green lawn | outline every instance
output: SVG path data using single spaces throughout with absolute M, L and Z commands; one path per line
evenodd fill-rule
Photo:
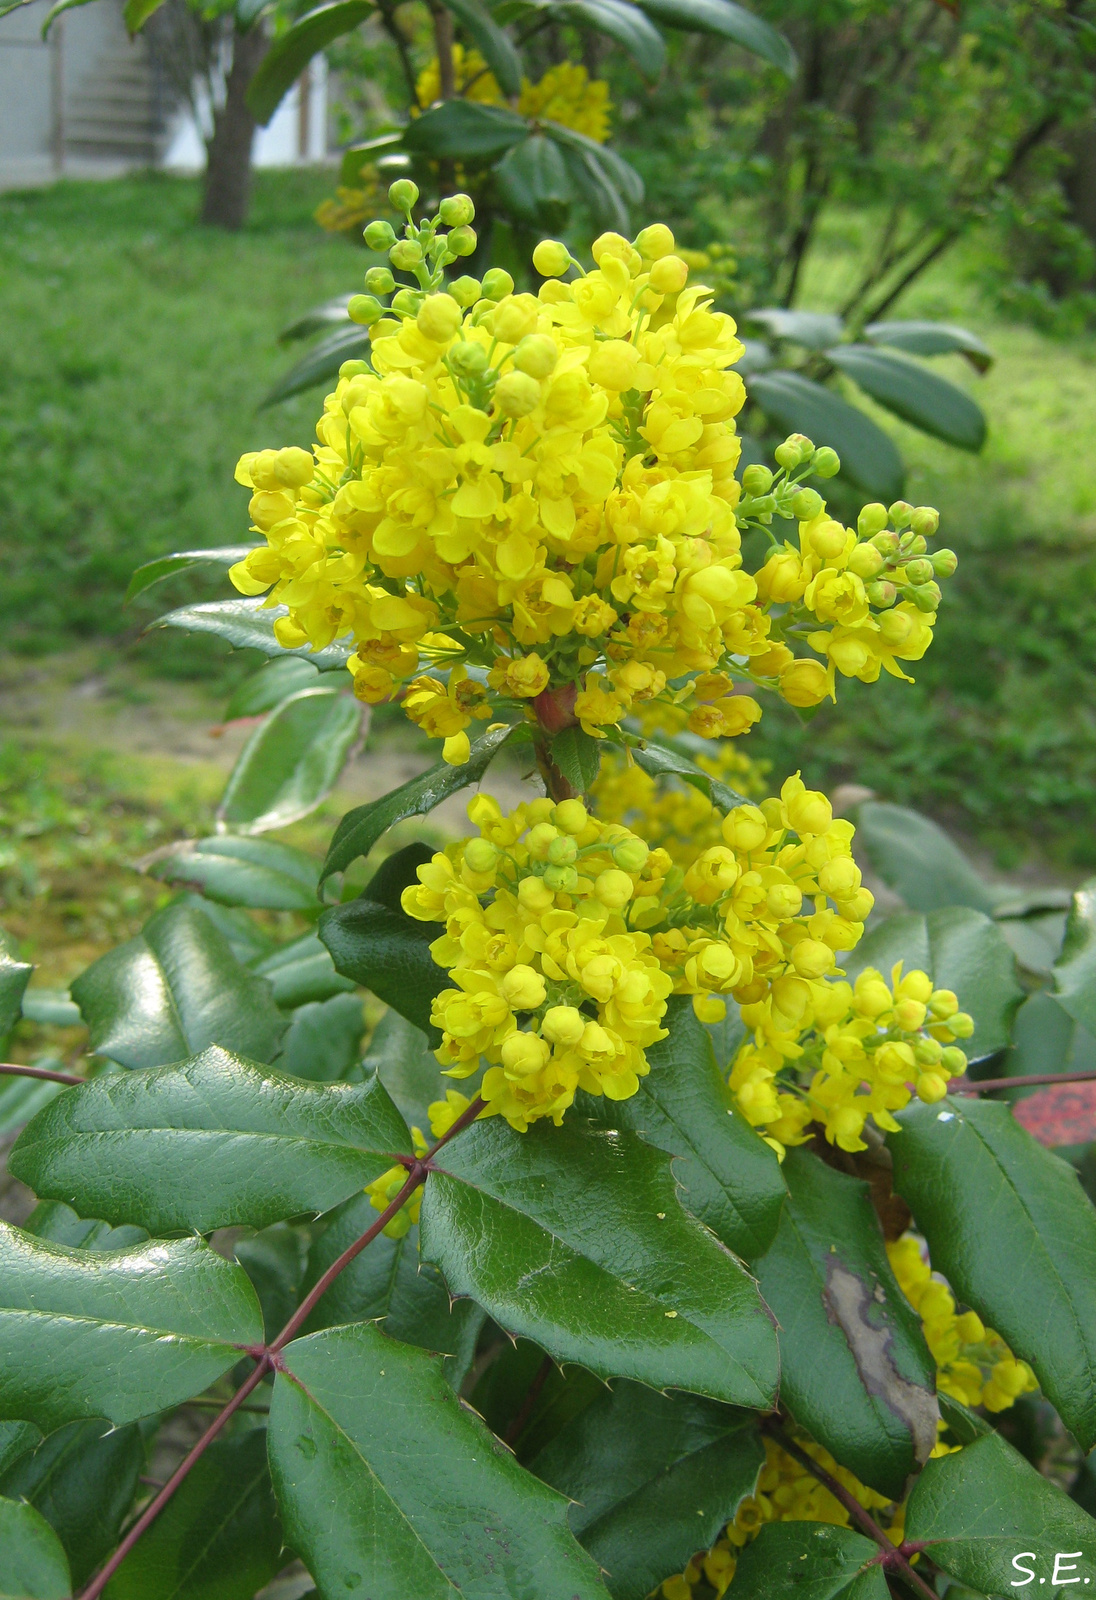
M 329 173 L 259 174 L 253 220 L 239 236 L 228 236 L 196 226 L 197 187 L 190 181 L 149 176 L 0 196 L 0 446 L 8 466 L 2 537 L 6 564 L 0 604 L 5 649 L 32 656 L 96 638 L 121 643 L 135 670 L 167 676 L 226 673 L 223 651 L 163 635 L 135 646 L 138 627 L 164 605 L 194 593 L 193 583 L 164 586 L 129 614 L 119 601 L 132 566 L 166 550 L 237 541 L 246 533 L 245 494 L 232 481 L 232 466 L 242 449 L 310 440 L 318 394 L 260 413 L 256 401 L 292 356 L 275 344 L 276 333 L 295 313 L 357 282 L 361 263 L 347 243 L 321 234 L 310 213 L 334 181 Z M 908 496 L 941 507 L 944 538 L 961 554 L 931 653 L 916 670 L 917 684 L 845 685 L 840 702 L 803 728 L 792 714 L 771 707 L 750 749 L 771 757 L 776 775 L 800 765 L 812 783 L 857 780 L 976 832 L 1010 865 L 1035 847 L 1063 867 L 1096 867 L 1096 480 L 1090 444 L 1096 433 L 1096 335 L 1058 342 L 1000 317 L 980 290 L 978 251 L 953 255 L 909 294 L 898 313 L 965 321 L 987 339 L 999 358 L 988 378 L 977 379 L 954 357 L 937 365 L 978 394 L 991 420 L 990 440 L 981 457 L 964 456 L 889 420 L 911 465 Z M 805 304 L 833 304 L 852 262 L 850 218 L 837 221 L 812 264 Z

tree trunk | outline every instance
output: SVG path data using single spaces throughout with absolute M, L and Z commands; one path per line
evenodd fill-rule
M 215 113 L 213 135 L 207 146 L 207 162 L 201 219 L 205 223 L 232 231 L 238 230 L 246 220 L 251 191 L 251 154 L 256 123 L 246 103 L 245 95 L 251 79 L 265 54 L 268 42 L 259 23 L 246 32 L 234 25 L 231 69 L 227 79 L 225 103 Z

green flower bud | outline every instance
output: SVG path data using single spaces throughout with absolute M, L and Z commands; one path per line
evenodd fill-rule
M 917 608 L 927 613 L 935 612 L 938 608 L 942 597 L 940 588 L 934 581 L 908 589 L 907 593 Z
M 338 378 L 347 380 L 364 374 L 372 370 L 366 361 L 359 359 L 353 359 L 343 362 L 340 366 L 338 372 Z
M 463 276 L 448 284 L 448 293 L 462 308 L 466 309 L 475 304 L 480 297 L 482 292 L 479 280 L 469 276 Z
M 821 496 L 814 490 L 807 488 L 802 488 L 794 495 L 791 501 L 791 510 L 794 517 L 800 521 L 808 521 L 819 515 L 824 508 L 824 503 Z
M 958 557 L 952 549 L 943 548 L 935 552 L 930 558 L 935 576 L 939 578 L 949 578 L 955 573 L 958 563 Z
M 573 864 L 578 854 L 578 846 L 576 840 L 572 837 L 564 835 L 552 840 L 548 849 L 548 859 L 550 864 L 557 866 L 564 866 Z
M 532 334 L 523 338 L 515 349 L 513 356 L 513 363 L 516 369 L 538 380 L 546 378 L 554 369 L 559 359 L 559 351 L 553 339 L 549 335 Z
M 869 580 L 875 578 L 885 565 L 885 559 L 882 553 L 872 542 L 868 541 L 857 545 L 849 555 L 848 569 L 863 580 Z
M 451 230 L 446 237 L 446 243 L 449 251 L 456 257 L 468 256 L 474 253 L 477 246 L 477 235 L 471 227 L 461 226 Z
M 650 853 L 649 847 L 641 838 L 631 836 L 613 847 L 611 853 L 615 865 L 625 872 L 632 873 L 642 872 Z
M 520 371 L 513 371 L 500 378 L 494 390 L 494 401 L 499 411 L 505 416 L 518 417 L 529 415 L 540 402 L 540 386 L 536 379 Z
M 888 515 L 892 525 L 898 531 L 905 529 L 910 523 L 914 508 L 904 501 L 899 500 L 892 504 L 889 509 Z
M 934 508 L 926 506 L 920 506 L 914 510 L 911 519 L 911 526 L 914 532 L 927 537 L 935 536 L 939 526 L 939 512 Z
M 832 478 L 840 471 L 841 463 L 837 452 L 830 447 L 824 446 L 816 450 L 812 466 L 813 473 L 824 479 Z
M 766 495 L 773 482 L 774 475 L 768 467 L 756 462 L 746 467 L 742 476 L 742 485 L 745 492 L 751 496 Z
M 563 242 L 551 240 L 541 240 L 535 248 L 532 257 L 535 270 L 543 277 L 549 278 L 560 277 L 566 273 L 571 264 L 570 252 Z
M 802 434 L 792 434 L 775 450 L 774 455 L 778 465 L 788 471 L 793 470 L 814 454 L 814 443 Z
M 388 198 L 390 203 L 396 211 L 406 215 L 410 213 L 419 199 L 419 188 L 411 179 L 401 178 L 392 183 L 388 192 Z
M 455 345 L 448 352 L 447 359 L 452 370 L 459 376 L 466 379 L 478 377 L 486 371 L 488 363 L 487 351 L 481 344 L 466 340 Z
M 459 193 L 441 200 L 439 208 L 440 221 L 447 229 L 466 225 L 472 222 L 475 216 L 475 209 L 473 201 L 467 194 Z
M 549 865 L 543 875 L 544 882 L 552 891 L 570 892 L 578 888 L 579 875 L 575 867 L 570 865 Z
M 906 579 L 911 585 L 921 585 L 931 582 L 934 576 L 934 569 L 931 561 L 919 558 L 908 562 L 905 567 Z
M 870 604 L 879 609 L 885 609 L 893 605 L 897 598 L 897 587 L 892 583 L 885 580 L 876 580 L 867 584 L 865 591 Z
M 378 252 L 388 250 L 396 241 L 396 235 L 390 223 L 384 220 L 374 220 L 368 224 L 364 231 L 364 239 L 369 248 Z
M 497 847 L 489 840 L 482 838 L 471 838 L 464 848 L 464 860 L 472 872 L 481 873 L 489 872 L 496 864 L 498 857 Z
M 408 288 L 402 288 L 393 296 L 391 307 L 399 316 L 411 318 L 416 316 L 426 297 L 422 292 Z
M 400 240 L 395 243 L 389 251 L 389 258 L 394 268 L 403 271 L 411 271 L 423 262 L 423 252 L 420 244 L 414 240 Z
M 857 530 L 861 538 L 870 539 L 881 534 L 887 528 L 888 516 L 886 508 L 880 503 L 870 503 L 862 508 L 859 514 L 857 522 Z
M 395 287 L 395 281 L 391 272 L 385 267 L 374 266 L 365 273 L 365 287 L 368 292 L 374 295 L 387 295 L 392 293 Z
M 384 314 L 385 308 L 371 295 L 359 294 L 351 297 L 348 303 L 347 310 L 349 317 L 353 322 L 366 326 L 373 326 Z
M 502 268 L 490 268 L 482 279 L 482 295 L 486 300 L 498 302 L 514 291 L 514 281 L 511 275 Z
M 967 1066 L 967 1058 L 964 1052 L 957 1046 L 951 1045 L 944 1048 L 941 1060 L 943 1066 L 954 1076 L 965 1074 Z

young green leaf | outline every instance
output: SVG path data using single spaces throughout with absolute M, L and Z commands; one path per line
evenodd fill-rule
M 10 1499 L 0 1497 L 0 1596 L 5 1600 L 67 1600 L 72 1592 L 71 1579 L 63 1547 L 49 1524 L 33 1506 Z
M 189 1230 L 204 1232 L 237 1223 L 261 1227 L 299 1214 L 325 1212 L 392 1166 L 394 1152 L 411 1152 L 408 1130 L 378 1079 L 362 1084 L 315 1084 L 292 1078 L 212 1047 L 185 1064 L 136 1074 L 104 1074 L 59 1098 L 27 1127 L 12 1152 L 9 1169 L 42 1194 L 113 1221 L 131 1218 L 155 1233 Z
M 245 966 L 252 966 L 277 950 L 277 940 L 273 938 L 244 910 L 221 905 L 212 899 L 191 891 L 185 891 L 176 897 L 178 901 L 191 906 L 213 923 L 226 940 L 236 959 Z M 232 841 L 246 843 L 251 841 Z
M 606 1600 L 596 1567 L 566 1529 L 566 1501 L 523 1470 L 447 1386 L 438 1359 L 388 1338 L 368 1323 L 331 1329 L 291 1343 L 284 1352 L 285 1370 L 277 1374 L 270 1416 L 270 1462 L 288 1544 L 300 1554 L 322 1593 L 371 1600 L 495 1600 Z
M 601 744 L 578 726 L 562 730 L 552 741 L 550 748 L 551 759 L 577 794 L 585 794 L 596 780 L 600 768 Z
M 32 964 L 20 961 L 17 957 L 15 941 L 0 928 L 0 1044 L 5 1040 L 20 1015 L 23 997 L 33 969 Z
M 260 125 L 268 123 L 284 97 L 312 59 L 336 39 L 354 30 L 375 11 L 372 0 L 335 0 L 303 15 L 273 43 L 249 82 L 246 98 L 251 113 Z
M 259 1305 L 244 1272 L 195 1238 L 169 1243 L 155 1241 L 109 1253 L 89 1253 L 39 1241 L 23 1231 L 0 1222 L 0 1418 L 30 1420 L 48 1433 L 73 1420 L 104 1418 L 118 1426 L 178 1404 L 203 1390 L 239 1361 L 241 1348 L 261 1342 L 263 1331 Z
M 275 1055 L 287 1023 L 275 1004 L 269 984 L 241 966 L 214 925 L 190 906 L 173 903 L 154 915 L 138 936 L 106 953 L 81 974 L 72 987 L 96 1052 L 127 1068 L 149 1068 L 183 1060 L 215 1042 L 266 1062 Z
M 1096 1585 L 1096 1521 L 1032 1466 L 996 1432 L 990 1432 L 955 1453 L 930 1461 L 913 1489 L 906 1513 L 905 1538 L 925 1544 L 932 1561 L 954 1579 L 990 1596 L 1013 1594 L 1030 1584 L 1036 1593 L 1041 1583 L 1049 1596 L 1066 1593 L 1064 1585 Z
M 364 896 L 324 911 L 318 923 L 318 935 L 330 951 L 336 970 L 361 984 L 423 1031 L 435 1045 L 440 1044 L 440 1032 L 430 1021 L 432 998 L 449 985 L 448 973 L 433 962 L 429 946 L 442 932 L 437 924 L 419 922 L 399 911 Z
M 345 1323 L 377 1322 L 388 1336 L 443 1355 L 446 1379 L 457 1391 L 470 1369 L 486 1314 L 470 1299 L 452 1299 L 437 1269 L 419 1259 L 418 1230 L 414 1226 L 398 1240 L 382 1234 L 343 1271 L 319 1302 L 306 1326 L 307 1333 Z M 335 1210 L 310 1252 L 303 1288 L 306 1293 L 341 1254 L 377 1220 L 377 1212 L 366 1195 L 356 1195 Z
M 210 634 L 223 639 L 235 648 L 256 649 L 269 656 L 281 658 L 286 655 L 302 657 L 321 669 L 343 667 L 354 650 L 350 643 L 337 641 L 318 651 L 307 646 L 285 649 L 278 641 L 274 632 L 274 622 L 289 614 L 286 606 L 266 607 L 261 597 L 251 598 L 240 596 L 229 600 L 199 603 L 177 608 L 150 624 L 150 628 L 176 628 L 184 631 Z
M 909 424 L 958 448 L 977 453 L 985 442 L 987 423 L 980 406 L 961 388 L 924 367 L 869 345 L 855 343 L 836 346 L 824 352 L 831 363 L 851 378 L 873 399 Z
M 253 964 L 252 971 L 269 981 L 276 1003 L 281 1007 L 292 1009 L 313 1002 L 322 1002 L 351 991 L 355 988 L 353 982 L 336 973 L 329 953 L 315 933 L 307 933 L 275 950 Z
M 321 874 L 321 883 L 333 873 L 343 871 L 355 858 L 367 856 L 375 843 L 395 823 L 408 817 L 426 814 L 461 789 L 479 782 L 491 761 L 514 729 L 505 727 L 483 734 L 472 743 L 469 761 L 457 767 L 441 762 L 378 799 L 356 808 L 343 817 L 335 830 Z
M 1015 888 L 987 883 L 945 831 L 925 816 L 897 805 L 866 800 L 856 810 L 856 843 L 865 851 L 871 865 L 888 886 L 901 896 L 911 911 L 928 912 L 949 906 L 967 906 L 991 916 L 1003 900 L 1015 899 Z
M 970 1061 L 980 1061 L 1008 1045 L 1012 1020 L 1024 994 L 1016 978 L 1015 959 L 998 926 L 983 914 L 964 906 L 954 906 L 922 914 L 909 913 L 892 916 L 875 927 L 843 962 L 851 979 L 868 966 L 878 969 L 887 977 L 895 962 L 902 960 L 906 970 L 925 970 L 937 987 L 951 989 L 975 1022 L 974 1035 L 960 1042 Z
M 254 731 L 245 745 L 230 776 L 217 811 L 218 821 L 233 829 L 254 834 L 285 827 L 311 813 L 331 792 L 362 729 L 362 708 L 354 698 L 337 687 L 321 685 L 300 690 L 280 704 Z
M 775 1521 L 762 1526 L 758 1536 L 740 1551 L 734 1579 L 744 1597 L 772 1600 L 889 1600 L 890 1593 L 878 1557 L 877 1544 L 849 1528 L 807 1521 Z
M 917 1315 L 903 1295 L 891 1270 L 867 1184 L 830 1168 L 810 1150 L 791 1149 L 783 1167 L 788 1192 L 775 1242 L 754 1265 L 763 1297 L 778 1319 L 782 1361 L 781 1398 L 795 1420 L 861 1481 L 893 1499 L 901 1499 L 907 1478 L 927 1459 L 936 1442 L 939 1413 L 935 1393 L 935 1369 Z
M 632 754 L 637 766 L 654 778 L 666 775 L 678 776 L 695 788 L 708 799 L 721 811 L 726 812 L 749 802 L 741 795 L 703 770 L 677 749 L 650 741 L 633 747 Z
M 878 425 L 831 390 L 793 371 L 772 371 L 754 374 L 750 383 L 750 396 L 779 427 L 804 433 L 816 442 L 833 447 L 840 456 L 843 474 L 863 490 L 888 502 L 900 493 L 905 475 L 901 458 L 891 438 Z
M 613 1600 L 644 1600 L 668 1574 L 682 1569 L 696 1550 L 712 1545 L 745 1497 L 753 1493 L 765 1456 L 751 1417 L 693 1395 L 666 1395 L 623 1380 L 606 1389 L 527 1463 L 529 1470 L 572 1500 L 568 1518 L 573 1531 L 601 1568 Z
M 121 1524 L 133 1501 L 146 1454 L 137 1424 L 111 1430 L 101 1421 L 72 1423 L 50 1435 L 33 1451 L 23 1456 L 0 1477 L 0 1495 L 32 1504 L 56 1532 L 66 1552 L 74 1583 L 82 1584 L 97 1568 L 115 1545 Z
M 185 840 L 156 853 L 141 863 L 143 870 L 156 879 L 193 890 L 227 906 L 272 910 L 297 910 L 314 913 L 317 909 L 318 875 L 316 863 L 302 851 L 282 843 L 247 837 L 218 836 L 195 841 Z
M 1096 1033 L 1096 880 L 1090 880 L 1074 893 L 1061 954 L 1054 968 L 1056 982 L 1055 997 L 1063 1008 L 1091 1033 Z
M 476 1123 L 438 1154 L 424 1197 L 420 1223 L 423 1255 L 439 1266 L 452 1293 L 471 1295 L 506 1330 L 533 1339 L 558 1360 L 576 1361 L 602 1376 L 628 1376 L 656 1387 L 677 1387 L 756 1409 L 770 1405 L 778 1378 L 776 1336 L 752 1278 L 712 1235 L 680 1207 L 668 1157 L 629 1132 L 596 1130 L 573 1119 L 559 1128 L 538 1124 L 523 1134 L 496 1119 Z
M 711 1034 L 696 1018 L 689 998 L 672 999 L 664 1022 L 669 1036 L 646 1050 L 650 1073 L 640 1080 L 639 1093 L 619 1103 L 588 1097 L 583 1104 L 602 1125 L 630 1128 L 649 1143 L 675 1157 L 673 1169 L 684 1205 L 720 1238 L 728 1248 L 749 1259 L 764 1253 L 775 1236 L 786 1189 L 777 1157 L 734 1107 L 733 1098 L 717 1067 Z
M 281 1070 L 296 1077 L 318 1082 L 331 1082 L 344 1079 L 359 1062 L 365 1025 L 362 997 L 358 994 L 339 994 L 326 1001 L 307 1003 L 296 1010 L 285 1039 L 283 1052 L 277 1061 Z
M 1018 1124 L 1006 1104 L 957 1097 L 935 1106 L 913 1103 L 898 1115 L 902 1132 L 887 1136 L 894 1161 L 894 1182 L 927 1239 L 933 1266 L 947 1278 L 959 1300 L 972 1308 L 1006 1340 L 1015 1355 L 1029 1362 L 1063 1421 L 1086 1451 L 1096 1442 L 1096 1213 L 1069 1165 L 1042 1147 Z
M 163 1511 L 121 1565 L 106 1591 L 107 1600 L 250 1600 L 285 1565 L 281 1531 L 267 1464 L 265 1428 L 256 1428 L 234 1437 L 218 1439 L 211 1445 Z
M 255 546 L 242 545 L 175 552 L 143 564 L 134 570 L 123 600 L 123 605 L 127 605 L 136 597 L 154 585 L 173 575 L 201 565 L 214 565 L 226 568 L 244 559 Z

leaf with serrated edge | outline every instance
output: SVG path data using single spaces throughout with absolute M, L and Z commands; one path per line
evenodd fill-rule
M 1045 1584 L 1050 1595 L 1067 1593 L 1053 1584 L 1079 1584 L 1078 1594 L 1096 1582 L 1096 1520 L 1035 1469 L 996 1432 L 988 1432 L 959 1451 L 929 1462 L 909 1497 L 904 1537 L 925 1544 L 930 1558 L 950 1576 L 984 1594 L 1004 1595 Z M 1020 1551 L 1032 1553 L 1017 1565 Z
M 1004 1338 L 1016 1356 L 1028 1361 L 1063 1421 L 1086 1451 L 1096 1442 L 1096 1211 L 1082 1190 L 1074 1169 L 1037 1143 L 1004 1104 L 957 1097 L 931 1107 L 914 1102 L 897 1115 L 902 1130 L 886 1138 L 894 1160 L 894 1186 L 910 1206 L 928 1244 L 933 1266 L 947 1278 L 958 1299 L 971 1307 Z
M 73 1420 L 104 1417 L 117 1426 L 171 1407 L 203 1391 L 240 1360 L 240 1348 L 262 1341 L 261 1309 L 244 1272 L 196 1239 L 148 1243 L 109 1253 L 89 1253 L 43 1242 L 0 1222 L 0 1418 L 32 1421 L 47 1433 Z
M 927 1459 L 937 1440 L 938 1409 L 935 1394 L 935 1369 L 917 1315 L 903 1295 L 890 1267 L 867 1183 L 833 1170 L 809 1150 L 788 1150 L 783 1169 L 789 1192 L 776 1237 L 768 1252 L 753 1264 L 763 1295 L 779 1323 L 783 1375 L 781 1399 L 795 1420 L 861 1481 L 892 1499 L 901 1499 L 908 1476 Z
M 276 1376 L 269 1423 L 271 1468 L 289 1546 L 299 1553 L 323 1593 L 365 1600 L 529 1600 L 606 1600 L 596 1567 L 566 1529 L 566 1501 L 526 1472 L 449 1389 L 437 1358 L 391 1340 L 369 1324 L 331 1329 L 291 1343 L 284 1352 L 285 1370 Z
M 673 1386 L 758 1409 L 770 1405 L 778 1379 L 777 1337 L 752 1280 L 733 1256 L 680 1206 L 668 1157 L 629 1132 L 597 1131 L 572 1119 L 560 1128 L 538 1124 L 522 1135 L 497 1118 L 476 1123 L 435 1157 L 437 1165 L 426 1187 L 420 1221 L 423 1255 L 440 1267 L 452 1293 L 471 1295 L 508 1331 L 533 1339 L 558 1360 L 576 1361 L 602 1376 L 626 1376 L 657 1387 Z
M 890 1593 L 878 1557 L 877 1544 L 849 1528 L 807 1521 L 778 1521 L 763 1525 L 757 1537 L 740 1551 L 734 1577 L 744 1600 L 850 1600 L 889 1600 Z
M 355 858 L 367 856 L 374 845 L 387 829 L 407 817 L 426 814 L 461 789 L 479 782 L 491 761 L 514 729 L 505 727 L 483 734 L 473 742 L 468 762 L 456 767 L 442 762 L 378 799 L 356 808 L 343 817 L 335 830 L 321 874 L 321 883 L 333 873 L 344 870 Z
M 596 780 L 600 766 L 600 742 L 580 728 L 566 728 L 552 740 L 550 749 L 551 759 L 574 790 L 580 794 L 586 793 Z
M 276 1052 L 286 1025 L 267 983 L 237 963 L 226 940 L 213 923 L 189 904 L 175 903 L 154 914 L 139 935 L 98 958 L 73 984 L 72 993 L 88 1026 L 93 1050 L 128 1068 L 150 1068 L 182 1060 L 215 1042 L 262 1060 L 270 1060 Z
M 318 922 L 318 934 L 330 952 L 336 970 L 363 985 L 425 1032 L 435 1047 L 441 1043 L 441 1034 L 430 1021 L 433 997 L 450 985 L 449 974 L 434 963 L 429 947 L 440 934 L 437 924 L 418 922 L 404 913 L 363 896 L 325 911 Z
M 352 696 L 329 684 L 302 689 L 282 702 L 252 733 L 233 768 L 217 811 L 218 822 L 233 830 L 254 834 L 288 826 L 313 812 L 333 789 L 362 728 L 362 709 Z
M 655 778 L 665 775 L 678 776 L 705 796 L 720 810 L 726 812 L 751 802 L 722 782 L 711 776 L 677 751 L 649 741 L 633 749 L 633 756 L 637 765 L 650 776 Z
M 251 909 L 317 911 L 317 864 L 303 852 L 277 841 L 247 837 L 218 836 L 195 841 L 187 840 L 155 854 L 140 865 L 150 875 L 158 880 L 192 889 L 220 904 Z
M 166 578 L 199 565 L 216 565 L 226 567 L 244 559 L 255 546 L 251 545 L 216 547 L 172 553 L 143 564 L 134 571 L 122 603 L 127 606 L 132 599 Z
M 72 1592 L 70 1574 L 63 1547 L 49 1524 L 34 1507 L 9 1498 L 0 1498 L 0 1600 L 67 1600 Z
M 753 1493 L 765 1455 L 750 1416 L 696 1396 L 662 1394 L 623 1379 L 602 1392 L 527 1463 L 529 1470 L 572 1500 L 569 1518 L 572 1530 L 602 1568 L 613 1600 L 644 1600 L 669 1572 L 682 1570 L 696 1550 L 713 1544 L 744 1498 Z
M 252 648 L 279 659 L 285 656 L 305 658 L 321 669 L 344 666 L 354 649 L 349 643 L 335 642 L 318 651 L 306 646 L 287 649 L 279 643 L 274 632 L 274 623 L 288 614 L 288 606 L 266 606 L 261 598 L 238 597 L 230 600 L 198 603 L 174 609 L 149 626 L 157 628 L 170 627 L 189 632 L 208 633 L 223 639 L 235 648 Z
M 25 1129 L 11 1155 L 11 1170 L 43 1195 L 64 1200 L 83 1213 L 138 1222 L 155 1233 L 189 1229 L 202 1232 L 237 1223 L 260 1227 L 292 1216 L 326 1211 L 391 1167 L 394 1153 L 412 1151 L 406 1126 L 378 1079 L 362 1084 L 316 1084 L 266 1069 L 214 1046 L 183 1065 L 137 1074 L 105 1074 L 59 1097 Z
M 453 1080 L 445 1078 L 426 1034 L 396 1011 L 389 1009 L 378 1023 L 362 1063 L 363 1074 L 377 1073 L 408 1124 L 426 1127 L 428 1123 L 428 1107 L 432 1102 L 445 1099 L 446 1091 L 454 1086 Z

